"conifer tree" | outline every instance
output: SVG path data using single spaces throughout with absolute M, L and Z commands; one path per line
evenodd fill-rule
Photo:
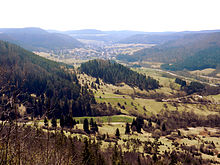
M 48 127 L 48 120 L 46 116 L 44 119 L 44 126 L 47 127 Z
M 53 117 L 51 121 L 52 127 L 56 128 L 57 126 L 57 121 L 55 117 Z
M 118 128 L 117 127 L 115 136 L 118 138 L 120 138 L 120 133 Z
M 61 115 L 60 120 L 60 124 L 61 128 L 64 128 L 65 122 L 64 121 L 64 117 L 65 116 Z
M 84 119 L 83 128 L 86 133 L 89 133 L 89 126 L 88 119 Z
M 98 127 L 96 121 L 94 124 L 94 128 L 95 132 L 98 132 Z
M 94 127 L 94 122 L 92 117 L 90 120 L 90 126 L 93 127 Z
M 130 134 L 130 127 L 129 123 L 126 123 L 125 134 Z

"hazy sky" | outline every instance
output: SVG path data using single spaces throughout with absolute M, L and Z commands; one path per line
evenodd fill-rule
M 79 29 L 94 29 L 92 28 L 103 30 L 129 30 L 152 31 L 176 31 L 191 30 L 220 29 L 220 0 L 0 0 L 0 13 L 1 17 L 0 22 L 0 28 L 13 27 L 40 27 L 46 29 L 66 30 Z

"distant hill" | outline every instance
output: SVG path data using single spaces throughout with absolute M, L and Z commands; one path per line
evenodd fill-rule
M 205 33 L 209 33 L 220 32 L 220 30 L 205 30 L 201 31 L 191 31 L 173 32 L 147 32 L 140 34 L 136 34 L 119 41 L 119 43 L 130 44 L 157 44 L 155 45 L 163 44 L 169 41 L 176 40 L 184 36 L 185 35 L 189 35 L 196 34 L 201 33 L 199 34 Z
M 13 44 L 10 44 L 6 42 L 0 41 L 0 77 L 1 75 L 0 84 L 0 112 L 6 109 L 9 110 L 14 110 L 8 103 L 11 98 L 14 98 L 14 101 L 18 104 L 23 104 L 27 108 L 26 113 L 35 116 L 41 116 L 45 114 L 51 117 L 55 115 L 58 119 L 61 115 L 61 114 L 66 115 L 80 116 L 87 115 L 93 115 L 90 105 L 95 103 L 95 100 L 93 94 L 79 84 L 77 77 L 73 72 L 71 73 L 67 70 L 70 66 L 45 59 L 36 55 L 33 53 Z M 33 97 L 32 95 L 36 95 Z
M 159 33 L 153 34 L 154 33 L 150 34 L 139 34 L 133 35 L 120 41 L 119 42 L 119 43 L 128 44 L 162 44 L 171 40 L 174 40 L 179 38 L 184 35 L 183 34 L 177 33 Z
M 114 43 L 136 34 L 142 34 L 146 32 L 136 31 L 123 30 L 119 31 L 103 31 L 95 29 L 83 29 L 81 30 L 74 30 L 64 31 L 48 30 L 48 32 L 56 32 L 69 35 L 77 39 L 92 40 L 108 42 Z
M 4 29 L 0 29 L 0 40 L 2 40 L 17 44 L 29 50 L 47 50 L 66 49 L 70 49 L 78 47 L 82 47 L 83 45 L 82 43 L 72 37 L 68 35 L 63 34 L 59 33 L 50 33 L 42 29 L 38 28 L 2 28 Z
M 220 48 L 220 32 L 217 32 L 213 33 L 204 33 L 188 34 L 183 36 L 178 39 L 170 41 L 160 45 L 158 45 L 148 49 L 144 49 L 134 53 L 133 57 L 137 60 L 152 61 L 167 63 L 173 63 L 177 64 L 178 62 L 178 67 L 181 63 L 185 65 L 177 68 L 181 69 L 185 68 L 187 69 L 192 68 L 187 66 L 188 61 L 192 58 L 197 61 L 197 62 L 193 64 L 199 63 L 197 64 L 203 63 L 203 67 L 199 66 L 199 64 L 197 68 L 194 64 L 194 69 L 204 68 L 212 66 L 212 67 L 216 67 L 217 64 L 214 64 L 211 62 L 215 60 L 211 58 L 217 58 L 216 60 L 220 57 L 218 49 Z M 203 54 L 203 58 L 198 57 L 202 54 Z M 205 58 L 206 57 L 210 59 L 210 60 L 205 60 Z M 212 52 L 210 56 L 208 51 Z M 200 61 L 200 60 L 204 60 L 206 61 Z M 167 64 L 166 67 L 168 69 Z M 127 57 L 122 57 L 125 58 Z
M 147 78 L 143 75 L 131 70 L 129 68 L 117 63 L 113 61 L 105 60 L 92 60 L 81 64 L 80 69 L 83 72 L 94 77 L 103 79 L 103 81 L 108 83 L 115 84 L 124 82 L 125 83 L 133 87 L 135 86 L 146 90 L 155 89 L 159 88 L 159 82 L 154 79 L 150 77 L 147 77 Z
M 202 70 L 208 68 L 218 68 L 216 67 L 220 66 L 220 47 L 212 47 L 205 49 L 195 53 L 195 55 L 187 57 L 187 58 L 182 61 L 173 63 L 174 64 L 163 64 L 161 67 L 162 69 L 173 70 L 173 71 L 186 69 L 189 70 Z
M 83 29 L 81 30 L 74 30 L 66 31 L 63 33 L 70 34 L 103 34 L 104 32 L 100 30 L 92 29 Z

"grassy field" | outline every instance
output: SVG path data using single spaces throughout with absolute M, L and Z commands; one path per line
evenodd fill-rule
M 147 99 L 135 96 L 138 93 L 147 97 L 151 97 L 153 95 L 158 95 L 162 94 L 168 97 L 171 97 L 180 91 L 180 86 L 175 83 L 175 77 L 171 76 L 170 77 L 166 75 L 164 76 L 162 72 L 152 69 L 141 68 L 143 69 L 134 69 L 140 73 L 148 75 L 158 80 L 162 87 L 156 90 L 147 91 L 145 90 L 141 90 L 137 88 L 133 88 L 123 83 L 117 85 L 117 86 L 110 84 L 103 83 L 100 79 L 100 85 L 96 84 L 97 90 L 93 89 L 97 103 L 104 103 L 108 104 L 109 103 L 114 107 L 120 110 L 123 114 L 130 115 L 137 115 L 148 116 L 159 113 L 162 109 L 184 111 L 193 111 L 197 114 L 204 115 L 214 114 L 218 113 L 218 108 L 220 111 L 220 104 L 219 106 L 220 99 L 220 95 L 210 96 L 204 98 L 212 100 L 216 103 L 216 105 L 190 104 L 182 103 L 178 103 L 176 108 L 172 103 L 164 102 L 158 102 L 153 99 Z M 91 86 L 91 82 L 95 82 L 96 79 L 86 75 L 81 74 L 77 77 L 79 77 L 79 81 L 83 84 L 84 82 Z
M 133 121 L 134 117 L 125 115 L 115 115 L 113 116 L 109 116 L 93 117 L 74 117 L 75 120 L 80 122 L 82 124 L 84 120 L 84 119 L 88 119 L 90 121 L 91 118 L 98 123 L 128 123 L 126 122 L 131 123 Z
M 217 69 L 210 68 L 206 68 L 208 69 L 200 70 L 190 71 L 191 74 L 206 75 L 207 75 L 215 71 Z
M 130 151 L 135 150 L 145 154 L 144 148 L 144 144 L 147 140 L 153 142 L 152 134 L 142 130 L 142 133 L 132 132 L 130 136 L 125 134 L 125 126 L 126 122 L 131 123 L 134 115 L 149 116 L 158 114 L 163 109 L 173 111 L 192 111 L 197 114 L 200 115 L 219 114 L 220 108 L 220 95 L 204 96 L 202 98 L 210 100 L 215 104 L 200 104 L 178 103 L 174 106 L 174 103 L 164 102 L 159 102 L 154 99 L 141 98 L 136 95 L 138 93 L 147 96 L 151 96 L 158 93 L 171 97 L 180 91 L 180 86 L 175 83 L 175 77 L 153 69 L 145 69 L 133 69 L 140 73 L 148 75 L 154 78 L 160 82 L 161 88 L 156 90 L 148 91 L 144 90 L 142 91 L 137 88 L 133 88 L 123 83 L 116 85 L 107 84 L 100 80 L 100 85 L 96 84 L 97 90 L 92 89 L 95 95 L 95 98 L 98 103 L 103 103 L 110 104 L 121 111 L 124 115 L 118 115 L 109 117 L 105 116 L 101 117 L 92 117 L 99 125 L 99 135 L 108 134 L 109 137 L 114 139 L 116 130 L 118 128 L 120 132 L 120 139 L 117 140 L 117 143 L 122 146 L 122 151 Z M 169 136 L 177 136 L 177 130 L 170 135 L 166 136 L 161 136 L 158 141 L 162 143 L 159 147 L 159 153 L 163 153 L 166 151 L 183 151 L 179 146 L 184 144 L 189 147 L 194 146 L 199 149 L 200 145 L 204 143 L 206 148 L 212 142 L 215 144 L 215 155 L 213 156 L 201 153 L 202 158 L 215 160 L 220 162 L 220 158 L 217 158 L 216 153 L 220 153 L 220 145 L 219 138 L 210 136 L 220 130 L 206 127 L 211 133 L 204 133 L 204 128 L 196 127 L 198 128 L 191 128 L 188 130 L 180 129 L 182 137 L 178 137 L 174 140 L 169 139 Z M 89 76 L 80 74 L 79 76 L 79 80 L 82 84 L 85 83 L 90 86 L 92 81 L 94 84 L 96 79 Z M 102 141 L 101 142 L 103 150 L 110 145 L 114 145 L 110 142 Z M 86 118 L 90 119 L 91 117 L 74 118 L 80 121 L 80 123 Z M 77 129 L 82 129 L 82 124 L 78 124 L 77 125 Z M 139 144 L 135 143 L 135 139 L 141 142 Z M 96 135 L 91 135 L 92 138 L 96 139 Z M 195 137 L 195 139 L 190 139 L 191 135 Z M 71 136 L 83 136 L 77 134 Z M 178 143 L 177 147 L 174 143 Z

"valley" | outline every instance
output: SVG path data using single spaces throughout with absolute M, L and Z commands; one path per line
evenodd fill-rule
M 45 161 L 52 165 L 56 162 L 64 163 L 77 161 L 81 164 L 88 161 L 92 164 L 114 164 L 115 160 L 119 164 L 168 164 L 172 163 L 205 164 L 220 164 L 220 145 L 219 141 L 220 133 L 220 108 L 219 67 L 200 70 L 166 70 L 160 67 L 167 62 L 161 61 L 143 60 L 142 58 L 134 59 L 140 51 L 154 49 L 156 43 L 114 43 L 83 38 L 79 40 L 85 46 L 71 49 L 36 50 L 32 53 L 18 46 L 1 41 L 0 46 L 1 77 L 0 100 L 0 115 L 1 119 L 0 134 L 2 146 L 0 156 L 5 163 L 11 160 L 17 163 L 22 161 L 31 162 L 25 158 L 29 152 L 34 157 L 34 164 Z M 30 141 L 37 142 L 34 147 Z M 165 43 L 166 36 L 161 42 Z M 41 156 L 41 147 L 44 154 Z M 16 140 L 20 138 L 27 141 Z M 111 155 L 106 158 L 106 154 Z

